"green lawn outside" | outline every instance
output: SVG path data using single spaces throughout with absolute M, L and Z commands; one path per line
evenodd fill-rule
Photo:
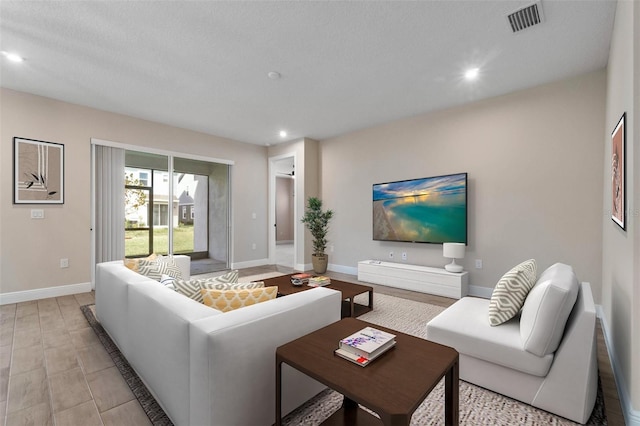
M 145 230 L 136 230 L 134 231 L 125 231 L 125 257 L 149 255 L 149 231 Z M 194 229 L 192 225 L 181 225 L 177 228 L 174 228 L 173 236 L 174 248 L 173 253 L 177 254 L 182 253 L 193 252 L 194 248 Z M 154 246 L 152 252 L 159 254 L 168 254 L 168 228 L 154 228 Z

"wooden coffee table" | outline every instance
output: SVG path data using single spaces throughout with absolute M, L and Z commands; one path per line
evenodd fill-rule
M 334 279 L 332 277 L 330 285 L 324 286 L 341 292 L 343 300 L 347 301 L 343 309 L 342 317 L 356 317 L 372 310 L 373 308 L 373 288 L 369 286 L 351 283 Z M 288 295 L 302 291 L 305 291 L 314 288 L 304 284 L 300 286 L 294 286 L 291 282 L 291 278 L 292 274 L 263 280 L 266 286 L 278 286 L 278 293 L 282 295 Z M 354 302 L 354 297 L 358 295 L 368 292 L 368 305 L 363 305 Z
M 457 425 L 459 421 L 459 356 L 455 349 L 353 318 L 346 318 L 277 348 L 276 353 L 276 425 L 281 425 L 281 380 L 282 364 L 285 363 L 344 395 L 343 407 L 322 424 L 335 425 L 378 424 L 391 425 L 409 425 L 413 413 L 444 376 L 445 378 L 445 425 Z M 396 346 L 364 367 L 357 365 L 334 354 L 339 340 L 367 326 L 371 326 L 396 335 Z M 380 419 L 359 408 L 358 403 L 379 415 Z

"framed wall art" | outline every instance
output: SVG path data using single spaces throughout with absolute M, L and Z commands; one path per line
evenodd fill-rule
M 611 135 L 612 142 L 611 161 L 612 197 L 612 220 L 624 230 L 626 227 L 626 178 L 625 169 L 626 143 L 625 120 L 626 113 L 623 114 Z
M 14 166 L 13 193 L 13 204 L 64 204 L 64 145 L 62 144 L 14 137 L 13 142 Z

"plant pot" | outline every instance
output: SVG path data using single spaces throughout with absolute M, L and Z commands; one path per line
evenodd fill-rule
M 323 274 L 326 272 L 328 264 L 328 255 L 323 253 L 318 254 L 314 253 L 312 256 L 312 263 L 313 269 L 316 274 Z

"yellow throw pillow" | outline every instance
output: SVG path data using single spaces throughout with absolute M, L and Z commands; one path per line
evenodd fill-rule
M 140 266 L 140 262 L 143 261 L 155 261 L 157 257 L 156 253 L 152 253 L 152 254 L 145 258 L 127 258 L 123 259 L 123 262 L 126 267 L 134 271 L 135 272 L 139 272 Z
M 276 286 L 262 288 L 248 289 L 215 290 L 211 289 L 202 289 L 201 292 L 203 299 L 205 305 L 223 312 L 226 312 L 243 307 L 270 300 L 275 299 L 279 288 Z

